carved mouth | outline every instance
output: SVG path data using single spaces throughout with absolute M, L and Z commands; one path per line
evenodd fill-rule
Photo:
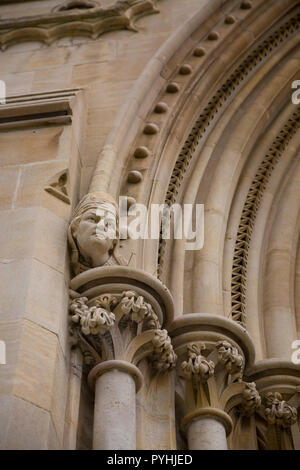
M 100 234 L 94 233 L 91 238 L 93 238 L 97 240 L 98 241 L 105 241 L 109 240 L 109 237 L 104 234 Z

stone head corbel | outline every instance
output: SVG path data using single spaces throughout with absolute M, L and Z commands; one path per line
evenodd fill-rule
M 96 267 L 110 265 L 119 264 L 114 255 L 114 251 L 117 243 L 118 233 L 117 229 L 118 225 L 118 208 L 116 203 L 112 197 L 106 193 L 102 192 L 95 192 L 88 194 L 80 201 L 75 210 L 68 231 L 68 241 L 70 250 L 71 264 L 73 272 L 76 275 L 85 270 Z

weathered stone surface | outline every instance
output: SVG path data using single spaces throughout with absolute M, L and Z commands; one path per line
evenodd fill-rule
M 64 129 L 55 127 L 53 128 L 46 128 L 3 133 L 1 136 L 0 148 L 1 156 L 0 166 L 4 166 L 17 165 L 59 159 L 61 158 L 59 145 Z
M 299 433 L 296 424 L 300 383 L 297 356 L 300 327 L 299 167 L 298 140 L 300 121 L 299 104 L 292 104 L 292 83 L 299 79 L 300 62 L 298 46 L 299 10 L 298 1 L 172 0 L 66 0 L 20 1 L 8 0 L 0 5 L 1 80 L 6 83 L 6 104 L 0 95 L 0 274 L 1 294 L 0 341 L 5 341 L 7 364 L 0 363 L 0 449 L 85 449 L 94 448 L 185 449 L 300 449 Z M 117 204 L 119 195 L 128 196 L 128 207 L 138 204 L 205 204 L 204 243 L 202 250 L 188 251 L 184 240 L 125 240 L 109 243 L 101 253 L 99 240 L 93 246 L 91 233 L 76 218 L 75 207 L 82 207 L 80 218 L 86 216 L 90 193 L 100 193 Z M 87 377 L 91 368 L 101 373 L 88 380 L 97 390 L 88 390 Z M 101 204 L 91 207 L 93 217 Z M 96 221 L 88 227 L 96 232 Z M 68 311 L 70 294 L 72 316 Z

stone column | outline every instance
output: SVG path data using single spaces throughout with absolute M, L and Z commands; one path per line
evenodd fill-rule
M 233 430 L 236 414 L 233 412 L 234 420 L 230 419 L 232 408 L 240 407 L 244 399 L 243 394 L 246 387 L 248 395 L 245 397 L 247 410 L 253 406 L 258 406 L 258 400 L 243 380 L 245 363 L 245 357 L 252 359 L 252 343 L 245 330 L 233 322 L 221 317 L 210 314 L 195 314 L 186 314 L 174 321 L 170 329 L 170 334 L 175 351 L 178 357 L 177 368 L 177 392 L 181 399 L 181 404 L 180 414 L 183 418 L 180 423 L 187 440 L 189 450 L 227 450 L 230 444 L 227 440 Z
M 111 266 L 104 268 L 98 268 L 82 273 L 72 280 L 71 287 L 80 290 L 80 295 L 70 302 L 71 323 L 71 336 L 72 344 L 79 347 L 82 351 L 86 366 L 89 370 L 88 381 L 95 394 L 93 440 L 93 450 L 136 450 L 136 393 L 142 387 L 143 376 L 137 366 L 145 359 L 143 373 L 149 369 L 162 374 L 175 368 L 176 357 L 167 330 L 162 327 L 173 314 L 173 304 L 171 296 L 167 289 L 154 278 L 146 273 L 118 266 Z M 133 282 L 138 283 L 140 286 L 133 286 Z
M 81 352 L 79 348 L 74 348 L 71 352 L 70 358 L 71 368 L 69 380 L 68 403 L 66 415 L 66 429 L 64 439 L 64 450 L 75 450 L 76 448 L 78 425 L 79 412 L 80 400 L 81 386 L 82 374 L 83 360 Z
M 124 361 L 112 360 L 99 364 L 92 369 L 88 378 L 90 386 L 95 387 L 94 425 L 93 438 L 93 450 L 136 450 L 136 393 L 140 388 L 142 384 L 142 375 L 138 368 L 131 364 Z
M 228 449 L 226 436 L 231 432 L 232 426 L 232 422 L 229 416 L 221 410 L 212 408 L 201 408 L 186 416 L 183 421 L 183 427 L 185 427 L 187 436 L 189 450 L 226 450 Z

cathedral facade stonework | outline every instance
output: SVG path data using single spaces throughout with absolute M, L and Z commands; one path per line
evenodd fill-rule
M 0 277 L 1 281 L 0 352 L 0 449 L 128 450 L 300 450 L 300 99 L 300 5 L 298 0 L 4 0 L 0 6 Z M 157 237 L 123 237 L 124 210 L 130 222 L 140 206 L 149 212 L 158 203 L 166 208 L 204 205 L 204 242 L 200 249 L 186 250 L 186 236 L 164 238 L 162 229 Z M 125 207 L 118 205 L 121 196 Z

